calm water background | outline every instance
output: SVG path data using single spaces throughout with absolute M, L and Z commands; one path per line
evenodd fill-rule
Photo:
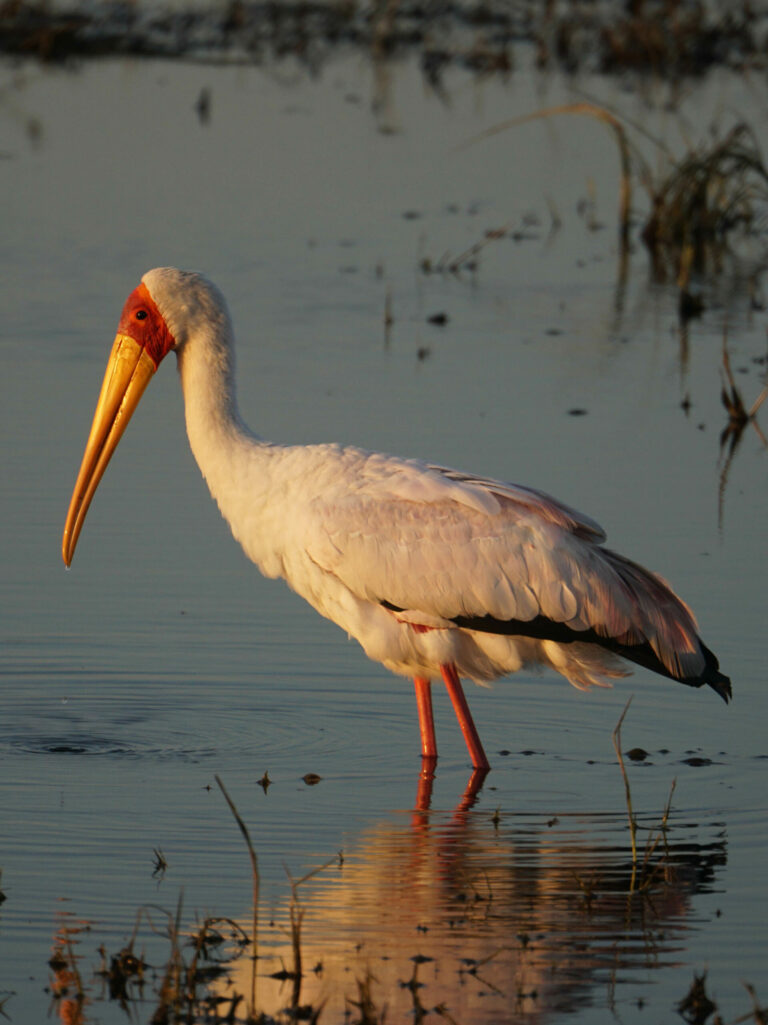
M 371 967 L 394 1020 L 413 1006 L 402 985 L 420 953 L 423 1006 L 445 1003 L 459 1021 L 662 1021 L 702 970 L 726 1022 L 750 1009 L 743 979 L 766 995 L 766 632 L 766 452 L 755 431 L 746 430 L 722 487 L 721 347 L 724 329 L 747 406 L 762 389 L 767 323 L 730 272 L 712 292 L 709 310 L 681 332 L 675 290 L 652 284 L 645 252 L 637 248 L 621 283 L 616 248 L 617 155 L 605 127 L 586 119 L 549 120 L 462 145 L 507 118 L 582 96 L 570 82 L 519 70 L 507 81 L 450 73 L 441 98 L 408 62 L 382 67 L 348 56 L 313 77 L 297 66 L 234 68 L 109 61 L 69 71 L 6 65 L 0 78 L 2 383 L 2 507 L 0 789 L 1 804 L 0 1007 L 16 1023 L 59 1014 L 49 961 L 58 930 L 83 926 L 73 941 L 89 991 L 86 1022 L 125 1020 L 93 983 L 101 946 L 113 954 L 130 938 L 138 908 L 151 902 L 173 911 L 182 892 L 187 923 L 211 913 L 250 920 L 250 871 L 245 847 L 213 778 L 222 776 L 249 827 L 260 861 L 263 906 L 280 927 L 290 895 L 284 866 L 296 877 L 344 852 L 344 860 L 305 884 L 307 964 L 325 960 L 326 969 L 305 983 L 334 991 L 326 1020 L 338 1020 L 358 977 Z M 179 388 L 171 365 L 155 379 L 99 490 L 70 573 L 58 554 L 63 520 L 122 302 L 146 269 L 164 263 L 205 270 L 229 297 L 238 335 L 238 385 L 242 415 L 265 437 L 292 442 L 340 439 L 543 487 L 599 520 L 613 546 L 662 573 L 695 608 L 705 637 L 735 682 L 732 706 L 639 671 L 612 691 L 581 695 L 563 681 L 522 674 L 469 697 L 494 768 L 474 808 L 457 812 L 468 773 L 465 749 L 441 694 L 436 709 L 441 757 L 429 817 L 412 816 L 420 764 L 412 687 L 389 676 L 279 584 L 262 580 L 241 554 L 211 502 L 186 444 Z M 631 693 L 623 747 L 644 747 L 651 757 L 629 769 L 636 812 L 654 830 L 675 779 L 669 842 L 683 869 L 639 919 L 607 900 L 597 912 L 585 904 L 578 880 L 626 880 L 629 839 L 610 733 Z M 577 87 L 624 110 L 673 146 L 742 115 L 765 138 L 764 83 L 717 73 L 696 84 L 669 109 L 663 91 L 640 94 L 596 78 Z M 520 231 L 483 248 L 476 273 L 424 275 L 419 262 L 455 255 L 503 225 Z M 469 894 L 495 897 L 489 913 L 456 916 L 455 901 Z M 193 107 L 203 87 L 212 90 L 211 120 L 202 124 Z M 485 979 L 461 971 L 463 956 L 489 960 Z M 168 859 L 162 880 L 151 875 L 155 847 Z M 147 936 L 152 963 L 162 964 L 163 944 Z M 137 1019 L 149 1019 L 154 1005 L 149 991 Z M 266 770 L 273 782 L 266 795 L 255 783 Z M 288 998 L 262 992 L 268 1010 Z M 582 210 L 591 197 L 599 231 Z

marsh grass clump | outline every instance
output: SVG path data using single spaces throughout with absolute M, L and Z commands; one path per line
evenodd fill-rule
M 102 966 L 97 973 L 107 982 L 110 1000 L 117 1002 L 129 1017 L 137 1006 L 145 1001 L 148 989 L 153 991 L 156 1003 L 148 1020 L 151 1025 L 175 1025 L 182 1022 L 215 1021 L 243 1021 L 243 1017 L 236 1017 L 238 1009 L 246 997 L 234 990 L 227 994 L 219 993 L 214 984 L 227 974 L 230 967 L 251 941 L 239 924 L 231 919 L 218 916 L 208 917 L 194 928 L 184 929 L 182 918 L 183 901 L 180 896 L 175 913 L 156 906 L 146 906 L 139 909 L 131 939 L 121 950 L 111 956 L 101 946 Z M 169 947 L 161 967 L 152 967 L 144 954 L 136 954 L 135 947 L 142 921 L 147 924 L 152 934 L 167 939 Z M 157 924 L 158 918 L 165 919 L 164 927 Z M 81 1002 L 85 1002 L 83 986 Z
M 754 131 L 744 123 L 738 123 L 722 137 L 692 148 L 657 182 L 645 175 L 652 208 L 642 231 L 642 239 L 650 253 L 656 277 L 661 280 L 673 274 L 682 289 L 687 287 L 691 272 L 719 271 L 734 234 L 753 235 L 765 226 L 768 197 L 768 173 Z
M 712 278 L 723 271 L 727 259 L 736 255 L 738 241 L 757 242 L 756 271 L 768 262 L 768 171 L 753 129 L 741 121 L 722 134 L 712 130 L 710 139 L 698 145 L 689 145 L 681 157 L 675 157 L 668 146 L 610 110 L 591 102 L 581 102 L 543 109 L 499 123 L 467 141 L 468 147 L 497 134 L 536 120 L 562 116 L 587 116 L 601 123 L 611 132 L 619 155 L 618 206 L 619 261 L 624 279 L 631 249 L 633 229 L 638 220 L 634 199 L 638 185 L 648 194 L 649 212 L 645 215 L 640 236 L 650 256 L 653 275 L 657 282 L 675 281 L 679 289 L 679 312 L 683 321 L 700 314 L 706 306 L 702 296 L 688 291 L 692 275 Z M 664 170 L 654 171 L 646 154 L 649 142 Z M 463 256 L 447 269 L 462 265 Z

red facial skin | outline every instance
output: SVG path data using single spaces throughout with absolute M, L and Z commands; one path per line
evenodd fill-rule
M 176 342 L 145 285 L 141 283 L 129 296 L 124 306 L 119 323 L 118 333 L 129 336 L 146 351 L 157 367 L 162 360 L 175 346 Z

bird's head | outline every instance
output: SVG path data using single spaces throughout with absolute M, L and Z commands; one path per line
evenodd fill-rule
M 199 274 L 168 268 L 158 268 L 147 273 L 129 296 L 123 308 L 78 476 L 70 504 L 63 535 L 62 552 L 65 564 L 69 567 L 92 498 L 109 461 L 145 389 L 160 363 L 171 350 L 179 350 L 186 342 L 203 313 L 211 320 L 218 314 L 226 318 L 225 307 L 217 290 Z

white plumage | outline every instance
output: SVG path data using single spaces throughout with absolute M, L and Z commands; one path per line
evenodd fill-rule
M 281 446 L 259 440 L 240 421 L 235 402 L 232 328 L 225 301 L 216 288 L 201 275 L 164 268 L 148 272 L 126 303 L 64 533 L 64 559 L 69 564 L 93 491 L 148 380 L 168 350 L 177 351 L 190 445 L 212 494 L 238 542 L 266 576 L 281 577 L 310 604 L 360 642 L 369 657 L 416 681 L 423 755 L 436 756 L 427 681 L 441 674 L 449 687 L 475 766 L 488 766 L 468 710 L 462 714 L 459 675 L 484 683 L 529 665 L 547 665 L 581 688 L 606 685 L 628 671 L 620 656 L 693 686 L 710 685 L 727 701 L 731 683 L 718 670 L 717 660 L 700 640 L 692 613 L 659 577 L 601 546 L 605 534 L 595 522 L 541 492 L 424 463 L 337 445 Z

